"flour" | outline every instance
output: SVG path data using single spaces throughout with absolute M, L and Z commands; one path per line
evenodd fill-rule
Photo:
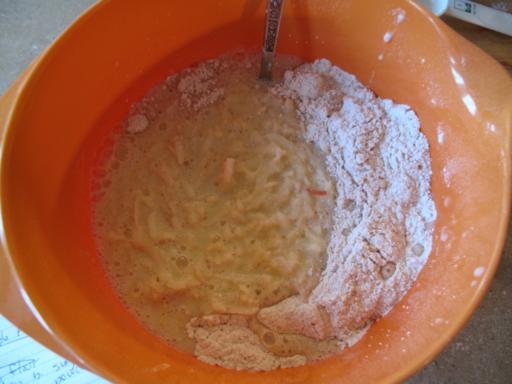
M 337 184 L 337 199 L 326 268 L 318 285 L 308 298 L 296 297 L 290 298 L 274 306 L 262 309 L 257 316 L 262 323 L 276 332 L 298 333 L 317 339 L 335 337 L 353 344 L 373 321 L 384 315 L 406 294 L 426 262 L 432 246 L 432 234 L 436 211 L 430 192 L 431 167 L 427 140 L 419 130 L 420 126 L 417 117 L 409 107 L 378 98 L 351 75 L 332 65 L 326 60 L 319 60 L 312 64 L 307 64 L 285 74 L 284 84 L 276 86 L 276 92 L 295 101 L 306 126 L 304 138 L 313 143 L 325 154 L 328 169 Z
M 336 189 L 330 236 L 326 252 L 326 264 L 316 286 L 248 315 L 217 313 L 191 318 L 186 327 L 187 335 L 195 341 L 194 353 L 202 361 L 232 369 L 259 370 L 293 367 L 330 356 L 355 343 L 362 337 L 374 321 L 389 312 L 411 287 L 427 260 L 432 248 L 432 234 L 436 211 L 430 192 L 431 166 L 428 143 L 420 128 L 418 119 L 410 107 L 377 97 L 354 77 L 324 59 L 285 72 L 283 80 L 269 88 L 270 94 L 281 97 L 283 109 L 296 109 L 303 124 L 302 139 L 316 147 L 323 157 Z M 226 97 L 218 74 L 229 70 L 230 60 L 217 59 L 208 61 L 167 79 L 165 92 L 155 92 L 133 111 L 126 128 L 129 133 L 138 134 L 159 121 L 158 106 L 172 95 L 181 110 L 197 112 Z M 242 65 L 256 75 L 258 58 L 248 55 Z M 309 190 L 319 198 L 325 191 Z
M 195 354 L 204 362 L 221 365 L 227 368 L 242 370 L 269 370 L 279 368 L 287 368 L 304 365 L 307 359 L 303 356 L 297 355 L 286 357 L 276 356 L 266 350 L 257 335 L 249 329 L 247 317 L 232 315 L 211 315 L 194 319 L 189 322 L 187 329 L 189 336 L 196 340 Z
M 160 85 L 152 89 L 140 102 L 133 105 L 129 117 L 125 123 L 125 128 L 127 132 L 135 134 L 142 132 L 148 128 L 150 124 L 163 114 L 164 110 L 169 107 L 169 104 L 177 103 L 180 109 L 190 113 L 194 113 L 211 105 L 220 99 L 224 95 L 224 91 L 223 87 L 219 85 L 219 74 L 226 69 L 228 62 L 225 60 L 212 59 L 200 63 L 194 67 L 185 69 L 178 74 L 174 74 L 170 76 Z M 253 59 L 248 57 L 246 61 L 252 64 Z
M 186 69 L 178 83 L 177 88 L 181 95 L 181 101 L 185 108 L 189 108 L 195 111 L 210 105 L 219 99 L 225 93 L 222 88 L 217 86 L 218 78 L 218 72 L 224 62 L 219 60 L 209 60 L 192 69 Z
M 126 128 L 129 133 L 138 133 L 143 131 L 147 128 L 149 123 L 147 117 L 141 114 L 137 114 L 130 116 L 131 117 L 127 120 L 127 124 Z
M 337 193 L 331 237 L 327 252 L 327 264 L 318 285 L 308 297 L 293 296 L 273 306 L 260 309 L 256 318 L 273 332 L 302 335 L 318 340 L 334 338 L 339 341 L 340 350 L 357 342 L 373 322 L 387 313 L 402 298 L 413 283 L 426 262 L 432 246 L 432 234 L 436 211 L 430 192 L 431 166 L 427 139 L 420 131 L 419 121 L 410 107 L 378 98 L 351 75 L 334 66 L 328 60 L 319 60 L 311 64 L 306 64 L 285 73 L 283 84 L 276 85 L 273 91 L 296 104 L 305 126 L 303 138 L 314 144 L 325 156 L 328 170 L 336 183 Z M 235 328 L 203 327 L 195 336 L 199 346 L 196 351 L 203 360 L 230 367 L 262 370 L 284 365 L 277 359 L 259 364 L 244 365 L 245 357 L 241 351 L 264 354 L 256 344 L 252 344 L 253 336 L 249 330 L 240 331 L 244 327 L 236 324 Z M 221 346 L 221 335 L 234 337 L 238 354 L 228 357 L 228 345 Z M 240 332 L 248 332 L 245 346 L 240 340 Z

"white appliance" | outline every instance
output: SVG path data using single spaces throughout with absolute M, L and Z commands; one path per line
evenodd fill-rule
M 478 2 L 467 0 L 417 0 L 417 2 L 429 9 L 435 14 L 439 16 L 447 14 L 465 21 L 512 36 L 512 13 L 507 12 L 507 10 L 512 11 L 512 1 L 485 1 L 490 6 L 484 5 Z

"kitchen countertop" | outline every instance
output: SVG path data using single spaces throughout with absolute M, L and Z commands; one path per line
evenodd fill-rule
M 478 309 L 469 322 L 460 333 L 439 356 L 423 369 L 407 381 L 408 384 L 434 383 L 439 384 L 459 383 L 470 384 L 492 383 L 503 384 L 512 382 L 512 234 L 509 230 L 508 242 L 498 270 L 489 292 Z M 0 0 L 0 94 L 4 92 L 10 84 L 19 74 L 73 19 L 94 2 L 93 0 Z M 450 18 L 444 20 L 460 33 L 486 51 L 500 62 L 512 73 L 512 38 Z

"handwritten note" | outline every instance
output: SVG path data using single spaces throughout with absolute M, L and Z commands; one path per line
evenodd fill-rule
M 50 351 L 26 335 L 0 315 L 0 384 L 107 384 L 108 382 L 66 360 Z

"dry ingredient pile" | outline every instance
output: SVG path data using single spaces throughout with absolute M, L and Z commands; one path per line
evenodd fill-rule
M 298 59 L 280 58 L 277 64 L 277 81 L 271 84 L 257 81 L 259 57 L 237 54 L 210 60 L 171 76 L 134 106 L 95 185 L 94 230 L 108 275 L 122 300 L 150 330 L 181 351 L 192 353 L 205 362 L 239 370 L 267 370 L 297 366 L 330 356 L 357 342 L 375 320 L 386 314 L 407 292 L 427 260 L 431 248 L 436 209 L 430 193 L 431 165 L 428 144 L 415 113 L 407 106 L 380 99 L 354 77 L 325 60 L 299 65 Z

